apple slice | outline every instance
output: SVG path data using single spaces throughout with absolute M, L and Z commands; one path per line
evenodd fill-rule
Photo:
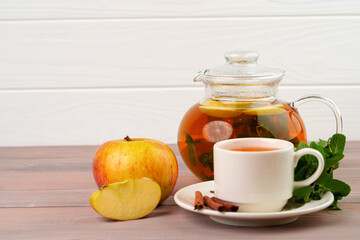
M 123 182 L 118 182 L 106 185 L 102 187 L 91 195 L 89 201 L 94 210 L 104 217 L 115 220 L 128 220 L 141 218 L 151 213 L 155 209 L 159 202 L 161 197 L 161 189 L 159 184 L 151 179 L 147 178 L 141 178 L 139 179 L 129 179 Z

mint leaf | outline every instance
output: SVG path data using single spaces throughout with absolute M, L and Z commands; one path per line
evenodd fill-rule
M 331 204 L 330 208 L 336 210 L 341 210 L 341 208 L 337 205 L 337 201 L 339 200 L 335 199 L 333 203 Z
M 346 137 L 342 134 L 338 134 L 340 133 L 333 135 L 330 140 L 330 150 L 333 154 L 342 153 L 343 153 L 345 146 Z
M 188 154 L 188 157 L 190 162 L 193 166 L 197 166 L 197 159 L 196 148 L 195 143 L 193 139 L 188 133 L 184 132 L 186 137 L 185 143 L 186 142 L 188 146 L 187 150 Z
M 275 138 L 275 136 L 262 124 L 263 125 L 256 126 L 256 131 L 259 137 L 270 138 Z
M 344 154 L 342 153 L 337 153 L 337 154 L 331 157 L 324 159 L 325 160 L 325 164 L 324 169 L 325 169 L 328 171 L 330 168 L 337 169 L 335 168 L 339 161 L 344 158 Z
M 318 142 L 318 144 L 314 142 L 313 141 L 310 145 L 310 148 L 312 148 L 319 151 L 322 155 L 324 159 L 328 156 L 327 155 L 325 151 L 324 147 L 322 147 Z M 316 163 L 317 161 L 317 160 L 314 156 L 313 158 L 316 159 Z
M 339 162 L 337 163 L 333 166 L 333 170 L 337 170 L 335 169 L 339 168 Z
M 322 184 L 321 185 L 331 192 L 336 196 L 341 198 L 346 196 L 350 193 L 351 189 L 349 185 L 339 180 L 335 179 L 330 179 L 328 180 Z
M 306 178 L 310 177 L 315 172 L 318 167 L 318 161 L 316 157 L 312 155 L 307 155 L 308 160 L 310 165 L 305 177 Z M 314 142 L 311 142 L 310 147 L 311 148 L 317 150 L 325 157 L 325 153 L 323 149 L 319 145 Z
M 312 142 L 309 146 L 305 143 L 301 142 L 295 150 L 298 150 L 309 147 L 317 150 L 323 155 L 325 164 L 324 169 L 321 175 L 312 186 L 308 186 L 306 188 L 294 191 L 295 200 L 305 202 L 307 198 L 315 200 L 321 199 L 324 194 L 328 191 L 333 192 L 335 199 L 331 207 L 333 209 L 340 209 L 337 204 L 339 200 L 346 196 L 350 193 L 351 189 L 349 185 L 339 180 L 333 178 L 333 171 L 340 167 L 340 162 L 344 157 L 343 152 L 345 148 L 346 137 L 342 134 L 336 133 L 327 141 L 323 140 L 319 140 L 319 142 Z M 316 169 L 318 165 L 317 159 L 313 156 L 309 155 L 304 155 L 299 161 L 297 166 L 294 171 L 294 177 L 295 181 L 303 180 L 312 174 Z M 312 191 L 309 196 L 310 188 L 312 188 Z
M 200 172 L 200 178 L 205 181 L 213 180 L 214 179 L 213 175 L 209 177 L 203 172 Z
M 319 146 L 323 148 L 325 148 L 328 144 L 328 142 L 324 140 L 322 140 L 320 139 L 318 143 Z
M 332 176 L 328 173 L 325 171 L 323 171 L 319 178 L 316 180 L 316 184 L 318 184 L 322 186 L 324 186 L 322 185 L 328 181 L 328 180 L 332 178 Z
M 305 177 L 307 172 L 309 168 L 309 166 L 306 161 L 300 161 L 299 159 L 299 162 L 295 170 L 294 180 L 296 181 L 300 181 L 305 179 L 307 177 Z
M 318 166 L 318 163 L 316 161 L 312 160 L 310 165 L 306 172 L 305 176 L 305 180 L 306 179 L 313 175 L 315 172 Z
M 313 162 L 317 160 L 316 159 L 314 156 L 310 155 L 303 155 L 299 160 L 297 165 L 295 169 L 294 180 L 296 181 L 300 181 L 306 179 L 309 174 L 309 170 L 314 169 Z M 304 148 L 309 148 L 309 147 L 306 143 L 302 142 L 301 141 L 296 149 L 295 147 L 296 151 L 297 151 Z
M 306 143 L 302 142 L 301 141 L 295 149 L 295 151 L 297 151 L 304 148 L 309 148 L 309 147 Z
M 295 196 L 295 202 L 299 203 L 300 202 L 305 202 L 305 203 L 310 201 L 310 196 L 313 191 L 313 188 L 310 186 L 306 186 L 294 190 L 293 193 L 294 198 Z
M 316 184 L 313 192 L 311 196 L 312 199 L 316 200 L 320 200 L 327 191 L 326 189 L 317 185 Z
M 213 168 L 213 150 L 212 150 L 208 153 L 204 153 L 199 156 L 199 160 L 201 164 L 205 167 L 209 167 L 212 173 L 214 171 Z

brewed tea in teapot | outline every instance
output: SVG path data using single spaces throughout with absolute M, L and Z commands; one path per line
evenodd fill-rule
M 342 120 L 339 110 L 331 100 L 321 96 L 308 96 L 290 103 L 277 98 L 277 86 L 285 74 L 284 70 L 267 67 L 257 64 L 258 54 L 254 52 L 244 51 L 234 51 L 225 54 L 226 64 L 222 66 L 199 72 L 193 81 L 202 81 L 205 85 L 205 98 L 192 106 L 186 113 L 181 122 L 178 133 L 178 145 L 181 156 L 189 169 L 198 177 L 203 180 L 213 180 L 213 145 L 219 141 L 233 138 L 252 137 L 278 138 L 290 141 L 296 146 L 302 141 L 306 142 L 306 131 L 304 123 L 297 110 L 298 106 L 308 101 L 317 100 L 325 103 L 335 112 L 337 132 L 342 132 Z

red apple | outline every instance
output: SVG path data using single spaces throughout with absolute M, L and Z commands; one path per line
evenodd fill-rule
M 161 189 L 161 198 L 160 203 L 169 197 L 176 183 L 178 175 L 178 164 L 175 156 L 172 150 L 165 144 L 157 140 L 137 138 L 131 139 L 127 136 L 125 139 L 109 141 L 100 146 L 95 155 L 93 162 L 93 172 L 94 178 L 99 188 L 104 185 L 105 185 L 117 182 L 122 182 L 128 179 L 140 178 L 145 177 L 152 179 L 160 185 Z

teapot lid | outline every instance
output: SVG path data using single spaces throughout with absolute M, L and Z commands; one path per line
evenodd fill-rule
M 279 82 L 285 74 L 285 70 L 259 65 L 257 62 L 259 55 L 256 51 L 231 51 L 226 53 L 225 52 L 226 63 L 221 66 L 207 69 L 195 77 L 194 81 L 198 81 L 197 77 L 201 75 L 211 82 L 219 83 L 217 82 L 235 84 L 247 83 L 251 84 L 252 83 L 264 84 L 275 83 Z

